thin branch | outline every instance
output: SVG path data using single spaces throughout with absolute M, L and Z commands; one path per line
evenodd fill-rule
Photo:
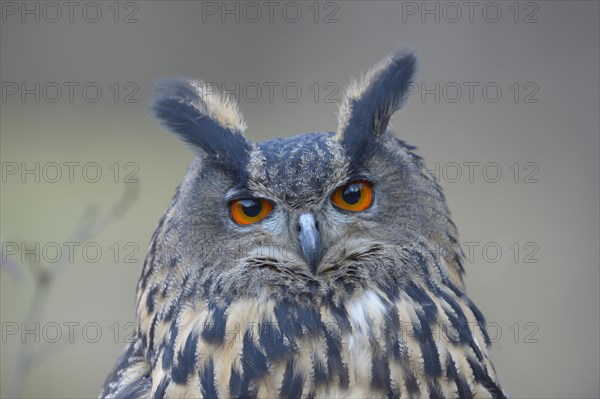
M 95 207 L 87 207 L 72 235 L 71 241 L 82 243 L 89 241 L 107 227 L 123 218 L 134 204 L 139 194 L 139 184 L 126 184 L 124 193 L 120 200 L 114 205 L 106 217 L 99 218 L 100 211 Z M 29 306 L 26 319 L 26 326 L 30 326 L 41 320 L 45 310 L 49 293 L 53 283 L 57 276 L 65 269 L 67 262 L 63 261 L 51 267 L 43 264 L 31 263 L 29 265 L 35 278 L 35 288 L 34 295 Z M 21 397 L 27 375 L 31 369 L 34 358 L 35 344 L 30 340 L 26 340 L 19 348 L 12 377 L 8 382 L 3 397 L 14 398 Z M 14 268 L 11 262 L 7 267 Z

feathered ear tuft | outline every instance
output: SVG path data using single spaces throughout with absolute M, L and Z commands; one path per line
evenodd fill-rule
M 382 136 L 386 130 L 390 119 L 394 112 L 401 108 L 405 101 L 410 86 L 414 79 L 417 66 L 417 58 L 411 49 L 401 48 L 392 53 L 372 68 L 359 82 L 353 81 L 348 88 L 339 108 L 337 137 L 346 147 L 355 145 L 359 147 L 368 141 Z
M 220 163 L 224 165 L 242 167 L 247 160 L 252 145 L 243 135 L 246 125 L 235 103 L 225 96 L 201 81 L 179 78 L 160 79 L 156 84 L 156 97 L 152 106 L 153 112 L 166 128 L 178 134 L 180 138 L 211 158 L 213 162 Z

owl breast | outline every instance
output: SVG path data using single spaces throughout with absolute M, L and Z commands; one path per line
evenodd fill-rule
M 448 318 L 438 317 L 438 312 L 445 314 L 441 301 L 428 303 L 428 310 L 408 295 L 401 295 L 393 300 L 374 290 L 363 290 L 343 304 L 335 305 L 326 298 L 317 299 L 310 303 L 275 302 L 267 297 L 239 299 L 224 308 L 208 303 L 204 310 L 185 309 L 180 312 L 176 324 L 183 327 L 165 330 L 163 342 L 159 347 L 173 347 L 174 351 L 163 351 L 155 361 L 163 367 L 156 367 L 152 377 L 154 393 L 167 396 L 228 397 L 333 397 L 433 396 L 457 396 L 460 389 L 477 393 L 476 369 L 485 367 L 474 351 L 451 334 L 458 333 Z M 482 385 L 479 393 L 486 397 L 486 391 Z M 476 341 L 474 349 L 483 344 Z M 441 334 L 444 329 L 450 333 Z

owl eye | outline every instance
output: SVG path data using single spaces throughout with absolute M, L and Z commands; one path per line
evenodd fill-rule
M 243 225 L 248 225 L 260 221 L 270 213 L 273 207 L 271 203 L 265 199 L 254 199 L 251 198 L 247 199 L 242 199 L 231 201 L 229 205 L 232 219 L 238 224 Z
M 367 209 L 372 205 L 373 195 L 372 185 L 368 181 L 362 180 L 357 180 L 349 183 L 336 189 L 331 198 L 334 205 L 342 209 L 355 212 L 359 212 Z

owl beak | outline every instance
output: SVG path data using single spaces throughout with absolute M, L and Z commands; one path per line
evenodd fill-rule
M 314 215 L 310 213 L 304 213 L 299 216 L 298 225 L 298 229 L 299 233 L 298 236 L 302 254 L 305 260 L 310 266 L 313 273 L 315 274 L 319 260 L 320 244 L 320 235 L 318 225 Z

